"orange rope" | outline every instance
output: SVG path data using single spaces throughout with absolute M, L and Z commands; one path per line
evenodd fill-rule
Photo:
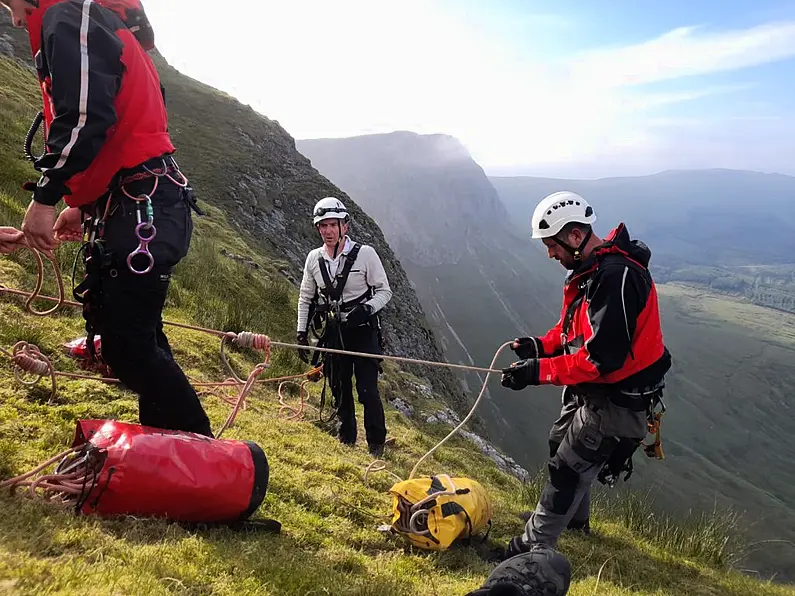
M 89 457 L 89 453 L 82 455 L 78 454 L 76 458 L 70 461 L 79 451 L 83 450 L 86 446 L 77 446 L 66 450 L 53 457 L 31 470 L 18 476 L 0 482 L 0 490 L 9 489 L 13 491 L 19 488 L 27 488 L 27 493 L 30 498 L 41 498 L 45 500 L 62 504 L 76 501 L 86 488 L 91 486 L 91 478 L 97 471 L 98 461 Z M 73 464 L 66 466 L 63 473 L 59 473 L 57 467 L 55 473 L 41 473 L 47 468 L 60 461 L 60 465 Z
M 55 396 L 56 392 L 56 373 L 50 360 L 40 352 L 39 348 L 24 341 L 20 341 L 15 344 L 10 352 L 0 347 L 0 352 L 9 358 L 14 364 L 13 373 L 16 380 L 21 384 L 29 387 L 38 383 L 45 375 L 49 375 L 51 380 L 51 390 L 49 404 Z M 23 373 L 33 373 L 34 378 L 30 379 L 25 379 Z
M 300 403 L 297 410 L 285 403 L 281 387 L 287 382 L 292 382 L 297 379 L 316 376 L 321 372 L 322 367 L 317 367 L 305 372 L 294 375 L 262 379 L 257 379 L 269 365 L 271 353 L 270 347 L 259 340 L 257 345 L 265 348 L 265 360 L 254 368 L 245 382 L 229 378 L 221 382 L 203 381 L 190 381 L 194 387 L 207 387 L 207 391 L 198 392 L 201 394 L 212 394 L 234 408 L 220 432 L 227 429 L 234 421 L 240 410 L 246 410 L 246 398 L 256 383 L 281 383 L 278 390 L 280 409 L 280 417 L 286 420 L 294 420 L 303 419 L 306 392 L 305 387 L 306 381 L 300 385 Z M 119 379 L 56 371 L 51 362 L 35 345 L 21 341 L 13 346 L 11 353 L 0 347 L 0 352 L 14 363 L 14 374 L 17 381 L 26 386 L 32 386 L 39 382 L 45 375 L 49 375 L 51 382 L 51 390 L 50 403 L 57 393 L 56 375 L 74 379 L 94 380 L 111 384 L 120 383 Z M 229 387 L 239 387 L 243 385 L 236 397 L 221 394 L 219 390 Z M 32 379 L 25 379 L 22 372 L 29 372 L 36 376 Z M 284 414 L 285 410 L 294 412 L 285 418 Z
M 38 316 L 44 316 L 52 314 L 58 310 L 62 305 L 66 303 L 64 286 L 57 262 L 54 258 L 46 257 L 51 265 L 56 281 L 58 288 L 58 298 L 54 298 L 46 296 L 40 296 L 44 278 L 44 267 L 42 255 L 38 250 L 31 247 L 23 241 L 18 243 L 20 248 L 28 249 L 35 258 L 37 270 L 37 279 L 33 292 L 26 292 L 18 290 L 12 290 L 0 283 L 0 292 L 5 292 L 14 294 L 27 296 L 24 306 L 29 313 Z M 31 305 L 32 301 L 39 298 L 48 301 L 57 303 L 52 308 L 46 311 L 37 311 Z M 80 306 L 77 302 L 72 304 Z

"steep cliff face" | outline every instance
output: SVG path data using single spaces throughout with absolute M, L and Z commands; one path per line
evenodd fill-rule
M 442 353 L 404 270 L 378 226 L 352 199 L 314 169 L 308 159 L 296 151 L 294 139 L 278 124 L 229 96 L 180 73 L 154 51 L 153 56 L 165 86 L 170 127 L 177 149 L 176 157 L 195 189 L 200 200 L 221 207 L 250 247 L 279 262 L 282 273 L 293 283 L 299 283 L 306 254 L 321 243 L 312 223 L 311 213 L 314 202 L 326 196 L 336 196 L 346 203 L 354 218 L 353 233 L 357 239 L 373 246 L 380 255 L 395 295 L 384 311 L 383 324 L 388 353 L 435 361 L 442 359 Z M 411 366 L 412 371 L 429 379 L 434 388 L 454 405 L 462 405 L 465 399 L 461 386 L 447 369 Z M 0 10 L 0 51 L 30 64 L 29 49 L 23 32 L 12 28 L 5 10 Z
M 458 140 L 446 135 L 418 135 L 407 131 L 384 135 L 364 136 L 346 139 L 297 141 L 298 149 L 311 158 L 320 171 L 332 177 L 336 184 L 354 195 L 377 221 L 402 261 L 409 260 L 416 265 L 429 266 L 457 263 L 467 253 L 467 241 L 487 234 L 507 218 L 507 213 L 480 166 L 474 162 Z
M 544 333 L 558 317 L 561 283 L 565 272 L 548 260 L 538 244 L 521 234 L 483 171 L 460 142 L 451 136 L 401 132 L 340 139 L 298 140 L 297 147 L 325 175 L 344 190 L 376 219 L 409 275 L 449 359 L 486 367 L 500 344 L 519 335 Z M 546 450 L 546 433 L 539 412 L 552 416 L 557 406 L 556 389 L 539 389 L 551 399 L 539 398 L 536 406 L 528 409 L 515 395 L 492 382 L 483 414 L 492 437 L 517 457 L 535 463 Z M 469 374 L 462 376 L 470 392 L 477 392 L 483 379 L 480 375 Z M 509 431 L 513 428 L 539 430 L 528 434 Z

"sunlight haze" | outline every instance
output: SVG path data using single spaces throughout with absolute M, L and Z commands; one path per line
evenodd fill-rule
M 671 2 L 660 8 L 656 3 L 609 2 L 427 1 L 409 0 L 400 2 L 295 0 L 290 2 L 247 0 L 220 4 L 221 10 L 197 9 L 195 0 L 146 0 L 145 8 L 156 29 L 158 49 L 182 72 L 225 91 L 282 125 L 296 139 L 349 136 L 398 130 L 449 134 L 461 140 L 488 174 L 523 174 L 589 177 L 644 174 L 672 168 L 724 167 L 795 173 L 790 156 L 795 152 L 793 57 L 795 53 L 795 5 L 782 2 Z

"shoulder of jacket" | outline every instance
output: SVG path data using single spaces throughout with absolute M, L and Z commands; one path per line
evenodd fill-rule
M 44 12 L 42 16 L 43 21 L 50 25 L 56 20 L 65 19 L 74 23 L 79 23 L 82 18 L 85 7 L 85 1 L 72 0 L 64 2 L 59 2 L 48 7 Z M 91 9 L 89 21 L 89 27 L 97 18 L 104 24 L 110 18 L 119 18 L 117 14 L 111 10 L 92 1 L 90 7 Z
M 322 259 L 322 252 L 324 249 L 323 247 L 319 247 L 311 250 L 307 255 L 306 262 L 309 263 L 316 263 L 320 257 Z
M 359 254 L 362 255 L 377 256 L 377 251 L 371 245 L 362 243 L 357 243 L 360 245 Z

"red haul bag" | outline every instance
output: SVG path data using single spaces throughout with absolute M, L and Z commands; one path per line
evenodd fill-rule
M 215 439 L 192 433 L 159 429 L 109 420 L 80 420 L 77 425 L 72 447 L 86 446 L 74 456 L 85 459 L 82 464 L 90 463 L 91 474 L 87 474 L 86 487 L 77 505 L 77 511 L 88 514 L 160 517 L 178 521 L 204 523 L 241 521 L 251 516 L 261 504 L 266 494 L 269 478 L 268 460 L 260 447 L 253 442 Z

